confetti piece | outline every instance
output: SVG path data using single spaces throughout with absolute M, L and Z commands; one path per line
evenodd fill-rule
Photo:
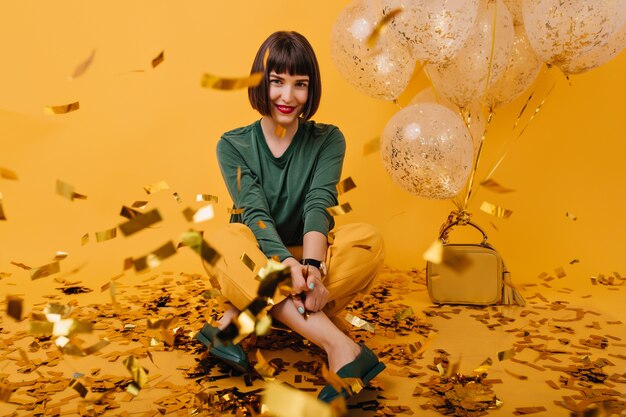
M 59 261 L 65 259 L 69 255 L 67 252 L 61 251 L 57 251 L 55 257 L 52 259 L 55 261 Z
M 243 253 L 240 258 L 240 259 L 248 269 L 250 269 L 253 273 L 256 266 L 256 265 L 249 256 L 245 253 Z
M 214 216 L 214 212 L 213 205 L 209 204 L 197 210 L 193 215 L 193 221 L 194 223 L 198 223 L 212 219 Z
M 279 124 L 277 124 L 275 130 L 275 135 L 279 138 L 284 138 L 287 132 L 286 128 Z
M 89 241 L 89 234 L 87 233 L 81 237 L 81 246 L 82 246 L 86 245 Z
M 345 203 L 337 206 L 329 207 L 326 209 L 332 216 L 336 216 L 346 214 L 352 211 L 352 209 L 349 203 Z
M 3 384 L 0 384 L 0 402 L 10 402 L 10 398 L 12 394 L 13 391 L 11 387 Z
M 148 376 L 147 378 L 148 371 L 140 365 L 138 360 L 132 355 L 125 359 L 123 363 L 133 379 L 133 381 L 128 387 L 127 391 L 133 395 L 133 396 L 137 396 L 139 392 L 148 381 Z
M 154 224 L 160 222 L 162 219 L 158 210 L 154 209 L 150 211 L 145 213 L 141 213 L 137 215 L 133 218 L 126 222 L 121 224 L 118 226 L 124 236 L 129 236 L 144 229 L 149 227 Z
M 478 368 L 474 369 L 473 373 L 474 372 L 478 374 L 482 374 L 487 372 L 493 364 L 493 360 L 489 357 L 488 356 L 481 364 Z
M 18 178 L 17 174 L 13 171 L 6 168 L 0 167 L 0 177 L 5 179 L 12 180 L 18 180 Z
M 97 243 L 113 239 L 117 236 L 117 227 L 114 227 L 114 228 L 102 231 L 96 232 L 95 234 Z
M 218 202 L 218 197 L 214 195 L 208 194 L 197 194 L 196 197 L 196 202 L 199 202 L 204 201 L 213 203 L 217 204 Z
M 436 239 L 422 255 L 423 259 L 427 261 L 436 264 L 441 264 L 443 257 L 443 244 L 440 239 Z
M 18 322 L 22 320 L 23 304 L 24 300 L 20 297 L 16 296 L 7 296 L 6 300 L 7 304 L 7 315 L 18 321 Z
M 34 280 L 47 277 L 56 273 L 60 272 L 60 266 L 59 262 L 52 262 L 52 263 L 36 268 L 31 271 L 31 280 Z
M 139 272 L 144 270 L 148 268 L 154 268 L 160 265 L 161 261 L 175 254 L 176 252 L 176 248 L 171 240 L 147 255 L 137 259 L 133 259 L 133 265 L 136 271 Z
M 488 214 L 501 218 L 506 219 L 510 217 L 513 211 L 495 205 L 485 201 L 481 205 L 480 210 Z
M 201 81 L 201 87 L 206 88 L 222 90 L 233 90 L 258 86 L 263 78 L 263 72 L 257 72 L 259 73 L 254 73 L 249 76 L 240 78 L 232 78 L 220 77 L 210 74 L 203 74 Z
M 238 166 L 237 169 L 236 176 L 237 190 L 238 194 L 241 190 L 241 167 Z
M 521 380 L 527 380 L 528 378 L 527 376 L 514 373 L 515 372 L 510 371 L 507 369 L 505 369 L 505 372 L 515 378 Z
M 46 106 L 44 109 L 44 114 L 49 115 L 64 114 L 78 110 L 80 106 L 78 101 L 64 105 L 52 106 Z
M 368 322 L 360 318 L 349 313 L 347 313 L 344 318 L 347 322 L 360 329 L 363 329 L 368 331 L 374 333 L 375 331 L 374 327 Z
M 338 417 L 338 414 L 332 406 L 323 402 L 318 400 L 309 394 L 276 382 L 268 382 L 265 390 L 263 394 L 263 404 L 266 408 L 266 413 L 278 417 L 298 417 L 305 416 L 328 417 Z M 345 399 L 340 396 L 340 401 L 343 401 L 345 407 Z
M 56 186 L 56 193 L 72 201 L 75 199 L 86 199 L 88 198 L 84 195 L 76 193 L 73 186 L 69 184 L 57 179 Z
M 257 362 L 254 367 L 254 368 L 265 381 L 271 381 L 275 380 L 276 368 L 271 365 L 265 358 L 261 353 L 260 349 L 257 349 L 256 354 Z
M 573 221 L 575 221 L 577 220 L 577 216 L 574 214 L 570 212 L 566 212 L 565 214 L 567 218 Z
M 337 184 L 338 195 L 341 195 L 357 187 L 356 186 L 356 185 L 350 176 Z
M 151 63 L 153 68 L 155 68 L 164 61 L 164 51 L 161 51 L 158 56 L 153 59 Z
M 88 58 L 76 66 L 72 75 L 68 77 L 70 79 L 68 80 L 73 80 L 84 74 L 86 71 L 91 65 L 94 59 L 96 50 L 94 48 Z
M 178 193 L 176 192 L 174 192 L 173 195 L 174 198 L 179 204 L 182 203 L 182 199 Z
M 379 151 L 381 145 L 379 136 L 367 142 L 364 146 L 363 151 L 363 155 L 365 156 Z
M 540 406 L 536 406 L 538 407 L 516 407 L 514 413 L 516 415 L 521 415 L 532 414 L 540 412 L 547 411 L 546 407 Z
M 0 220 L 7 220 L 6 216 L 3 210 L 2 203 L 2 193 L 0 193 Z
M 89 392 L 87 388 L 80 382 L 78 380 L 74 380 L 70 382 L 70 387 L 71 387 L 82 397 L 80 398 L 85 398 L 86 396 Z
M 557 276 L 557 278 L 562 278 L 566 276 L 565 270 L 561 267 L 559 267 L 555 269 L 555 272 Z
M 229 214 L 234 215 L 239 215 L 244 213 L 245 209 L 246 208 L 228 208 L 227 211 Z
M 491 178 L 480 183 L 480 185 L 489 190 L 493 192 L 500 193 L 502 194 L 507 193 L 514 192 L 515 190 L 507 188 L 503 186 Z
M 25 270 L 29 270 L 33 269 L 31 267 L 19 262 L 12 261 L 10 262 L 13 266 L 14 265 Z
M 497 356 L 499 361 L 501 361 L 512 358 L 515 356 L 515 350 L 513 349 L 508 349 L 510 350 L 502 351 L 498 352 Z
M 265 223 L 261 220 L 260 219 L 257 223 L 258 226 L 262 229 L 266 229 L 267 227 Z
M 148 202 L 146 201 L 135 201 L 132 205 L 133 209 L 134 208 L 144 209 L 147 206 Z
M 197 253 L 207 262 L 211 265 L 215 265 L 221 256 L 215 249 L 208 245 L 206 241 L 203 238 L 200 232 L 193 231 L 189 231 L 182 234 L 181 239 L 181 243 L 191 248 Z
M 389 24 L 393 18 L 402 12 L 403 8 L 397 8 L 390 11 L 385 15 L 381 19 L 374 28 L 371 34 L 366 38 L 365 42 L 367 47 L 371 49 L 376 45 L 380 37 L 386 30 Z
M 147 194 L 154 194 L 161 191 L 169 189 L 170 187 L 167 183 L 167 182 L 162 180 L 156 183 L 149 185 L 147 185 L 143 187 Z
M 142 214 L 142 212 L 126 206 L 122 206 L 122 208 L 120 211 L 119 215 L 128 219 L 132 219 Z

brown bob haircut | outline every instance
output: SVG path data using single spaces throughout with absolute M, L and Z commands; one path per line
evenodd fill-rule
M 253 108 L 268 117 L 271 113 L 271 104 L 269 100 L 269 75 L 272 70 L 278 73 L 287 73 L 291 75 L 309 75 L 308 98 L 302 113 L 302 118 L 307 121 L 314 115 L 318 108 L 321 96 L 321 81 L 318 63 L 312 47 L 304 36 L 294 31 L 278 31 L 269 36 L 260 47 L 256 55 L 252 66 L 251 73 L 263 72 L 264 76 L 259 86 L 248 88 L 249 100 Z M 267 50 L 269 50 L 266 67 L 264 65 L 264 58 Z

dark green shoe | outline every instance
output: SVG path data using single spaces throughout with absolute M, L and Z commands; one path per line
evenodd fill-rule
M 207 323 L 200 332 L 197 333 L 196 338 L 207 347 L 209 348 L 209 353 L 218 358 L 232 367 L 242 372 L 246 372 L 250 367 L 250 363 L 246 353 L 239 344 L 217 344 L 213 343 L 220 329 Z
M 361 351 L 355 360 L 345 365 L 337 371 L 337 375 L 342 378 L 361 378 L 364 387 L 368 382 L 386 368 L 386 367 L 368 347 L 362 344 Z M 346 399 L 351 395 L 344 389 L 339 393 L 330 385 L 326 385 L 317 396 L 319 400 L 329 403 L 341 395 Z

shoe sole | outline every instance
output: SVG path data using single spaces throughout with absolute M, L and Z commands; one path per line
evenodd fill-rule
M 381 362 L 379 362 L 362 378 L 363 386 L 367 385 L 370 381 L 386 368 L 385 364 Z

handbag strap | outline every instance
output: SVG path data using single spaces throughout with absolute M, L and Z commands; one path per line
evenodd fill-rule
M 460 221 L 462 220 L 457 220 L 450 223 L 443 227 L 441 232 L 439 238 L 443 244 L 447 244 L 448 236 L 449 231 L 455 226 L 460 225 L 468 225 L 472 226 L 476 229 L 481 233 L 483 237 L 482 241 L 479 245 L 486 246 L 490 246 L 487 241 L 488 238 L 484 230 L 476 224 L 468 220 Z

